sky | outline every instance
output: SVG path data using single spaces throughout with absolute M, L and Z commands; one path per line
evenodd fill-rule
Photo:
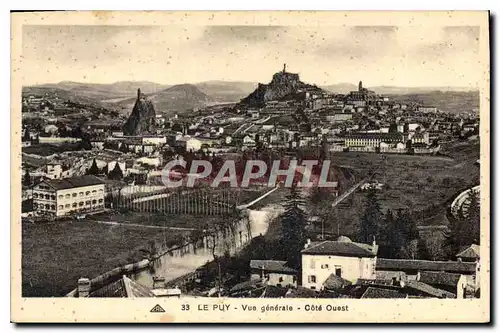
M 481 75 L 478 65 L 479 59 L 479 27 L 469 26 L 428 27 L 424 26 L 332 26 L 324 27 L 268 26 L 194 26 L 171 25 L 167 26 L 23 26 L 22 52 L 24 85 L 72 81 L 94 83 L 110 83 L 118 81 L 138 81 L 143 80 L 166 84 L 194 83 L 212 80 L 243 81 L 268 83 L 274 73 L 282 69 L 285 62 L 290 72 L 299 73 L 302 81 L 319 85 L 342 83 L 356 84 L 361 79 L 366 87 L 381 85 L 412 87 L 441 86 L 476 87 Z

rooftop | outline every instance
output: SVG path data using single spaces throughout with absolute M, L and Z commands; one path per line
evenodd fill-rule
M 89 297 L 103 297 L 124 298 L 147 297 L 155 297 L 155 296 L 150 289 L 139 284 L 133 281 L 129 278 L 124 275 L 121 279 L 106 285 L 90 293 Z
M 286 265 L 286 261 L 268 260 L 251 260 L 250 263 L 250 268 L 253 269 L 259 269 L 267 271 L 285 273 L 296 274 L 297 272 L 296 270 L 287 266 Z
M 302 249 L 302 254 L 319 255 L 333 255 L 355 257 L 376 257 L 378 250 L 378 246 L 369 244 L 358 243 L 350 241 L 347 237 L 343 238 L 342 237 L 337 241 L 329 241 L 313 242 L 308 245 L 303 251 Z
M 456 255 L 457 258 L 474 259 L 479 259 L 480 257 L 480 246 L 475 244 L 473 244 L 468 247 L 464 249 Z
M 419 281 L 410 280 L 406 282 L 406 287 L 416 290 L 429 296 L 440 298 L 456 298 L 456 295 L 445 290 L 439 289 L 432 286 L 426 283 Z
M 437 285 L 456 286 L 460 279 L 461 275 L 459 274 L 443 272 L 433 272 L 425 271 L 420 273 L 419 281 L 425 283 L 432 285 Z
M 406 298 L 409 296 L 408 295 L 401 292 L 395 290 L 379 288 L 370 286 L 366 290 L 361 297 L 362 298 L 382 298 L 395 299 Z
M 376 266 L 376 270 L 383 271 L 383 270 L 400 271 L 437 271 L 455 273 L 474 274 L 476 270 L 476 263 L 453 261 L 433 261 L 421 260 L 399 259 L 395 259 L 377 258 Z
M 43 182 L 57 190 L 60 190 L 87 186 L 98 185 L 102 185 L 105 183 L 100 179 L 93 175 L 83 175 L 85 176 L 71 177 L 60 179 L 55 180 L 51 179 L 46 180 Z

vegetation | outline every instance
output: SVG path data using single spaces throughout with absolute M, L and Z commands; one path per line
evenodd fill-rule
M 287 256 L 286 260 L 291 267 L 299 268 L 301 259 L 300 257 L 300 253 L 306 242 L 306 233 L 305 229 L 306 223 L 306 215 L 302 207 L 304 205 L 304 201 L 301 197 L 295 185 L 295 183 L 290 189 L 290 193 L 286 196 L 285 211 L 281 217 L 281 243 L 283 248 L 287 249 Z
M 123 179 L 123 173 L 120 166 L 118 162 L 116 162 L 115 165 L 115 167 L 109 172 L 108 177 L 110 179 L 116 180 L 120 180 Z M 107 166 L 106 167 L 107 169 Z
M 87 171 L 87 175 L 93 175 L 97 176 L 99 173 L 100 172 L 96 162 L 96 161 L 95 157 L 91 166 Z
M 144 247 L 154 241 L 158 244 L 173 243 L 185 232 L 173 230 L 163 230 L 148 228 L 129 227 L 105 225 L 89 221 L 72 222 L 68 221 L 59 221 L 52 223 L 23 223 L 22 230 L 22 286 L 23 297 L 44 297 L 63 296 L 76 287 L 77 280 L 82 277 L 92 278 L 116 267 L 141 260 L 149 256 L 143 252 Z
M 371 243 L 378 235 L 380 231 L 379 229 L 381 225 L 382 218 L 382 214 L 380 206 L 377 200 L 376 191 L 374 190 L 368 190 L 366 197 L 365 208 L 364 213 L 361 218 L 360 223 L 359 233 L 357 238 L 359 242 L 366 243 Z

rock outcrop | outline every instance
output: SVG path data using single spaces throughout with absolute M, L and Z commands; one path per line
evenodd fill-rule
M 259 83 L 255 91 L 253 92 L 245 98 L 241 100 L 240 104 L 251 106 L 263 106 L 270 101 L 279 101 L 285 99 L 296 99 L 305 97 L 305 92 L 321 92 L 322 90 L 315 86 L 307 84 L 301 81 L 298 74 L 286 72 L 286 65 L 283 70 L 274 74 L 272 80 L 269 84 L 263 84 Z
M 155 132 L 155 127 L 156 115 L 154 107 L 152 102 L 146 98 L 145 94 L 142 94 L 140 89 L 138 89 L 137 94 L 137 99 L 134 105 L 132 112 L 123 127 L 123 131 L 124 135 L 128 135 L 133 136 L 137 135 L 152 134 Z

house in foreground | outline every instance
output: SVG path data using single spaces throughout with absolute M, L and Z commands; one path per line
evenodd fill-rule
M 357 243 L 344 236 L 340 236 L 337 241 L 332 241 L 308 242 L 301 253 L 302 261 L 302 286 L 308 288 L 315 290 L 323 290 L 325 281 L 333 274 L 355 284 L 358 279 L 374 279 L 376 275 L 375 267 L 377 258 L 378 246 L 375 241 L 371 244 Z
M 294 269 L 287 266 L 286 261 L 268 260 L 251 260 L 250 263 L 251 275 L 251 279 L 255 280 L 259 279 L 266 282 L 268 286 L 269 285 L 280 287 L 297 287 L 297 276 L 298 272 Z

